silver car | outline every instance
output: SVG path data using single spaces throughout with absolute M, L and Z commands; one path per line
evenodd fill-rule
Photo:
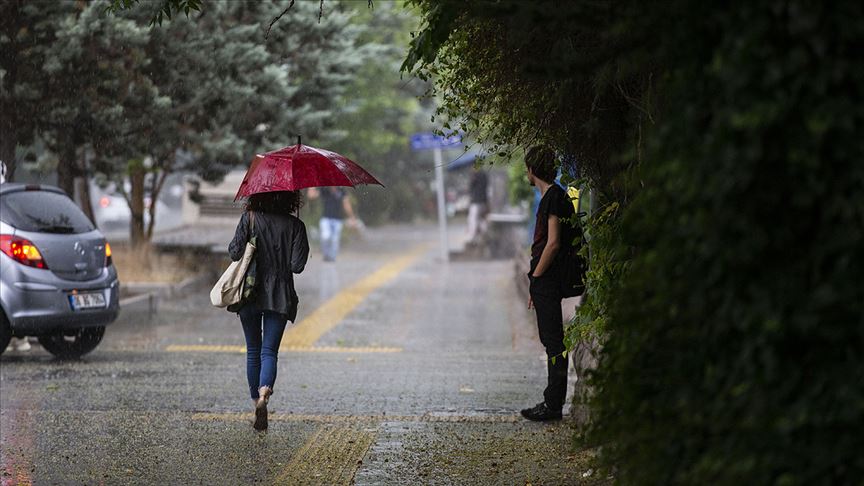
M 93 350 L 102 339 L 106 326 L 116 319 L 119 309 L 119 282 L 111 258 L 110 245 L 80 209 L 62 190 L 52 186 L 14 183 L 2 183 L 0 187 L 0 354 L 5 349 L 11 337 L 37 336 L 41 345 L 54 355 L 65 358 L 75 358 Z

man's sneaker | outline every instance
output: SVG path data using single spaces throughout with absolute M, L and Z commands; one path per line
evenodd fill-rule
M 27 337 L 22 338 L 13 338 L 10 340 L 10 344 L 8 349 L 13 349 L 20 352 L 26 352 L 31 350 L 32 348 Z
M 521 415 L 528 420 L 537 421 L 541 421 L 560 420 L 562 417 L 562 413 L 560 409 L 554 410 L 547 407 L 544 401 L 531 408 L 521 410 Z

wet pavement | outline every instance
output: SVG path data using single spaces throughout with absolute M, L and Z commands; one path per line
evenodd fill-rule
M 296 325 L 289 325 L 282 347 L 268 433 L 253 432 L 245 379 L 242 331 L 236 315 L 209 306 L 206 287 L 192 289 L 185 295 L 162 301 L 155 316 L 143 310 L 124 310 L 98 349 L 78 362 L 57 361 L 38 346 L 28 353 L 7 352 L 0 359 L 0 483 L 15 484 L 591 484 L 601 480 L 589 470 L 589 453 L 572 449 L 573 424 L 566 419 L 549 425 L 522 421 L 517 411 L 541 400 L 546 369 L 533 318 L 516 292 L 512 261 L 438 262 L 434 226 L 371 229 L 363 240 L 348 245 L 336 263 L 323 263 L 317 250 L 296 282 L 302 303 Z

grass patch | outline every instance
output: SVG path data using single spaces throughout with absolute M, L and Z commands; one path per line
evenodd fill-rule
M 151 245 L 145 244 L 134 248 L 125 244 L 112 245 L 112 258 L 121 282 L 143 282 L 166 283 L 177 283 L 197 273 L 196 266 L 190 257 L 182 255 L 157 252 Z

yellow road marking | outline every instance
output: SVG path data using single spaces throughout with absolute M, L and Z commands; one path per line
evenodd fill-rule
M 276 484 L 348 485 L 352 483 L 356 472 L 375 438 L 375 432 L 350 425 L 323 425 L 317 430 L 292 457 L 284 469 L 275 480 Z
M 214 352 L 237 353 L 246 353 L 246 347 L 241 345 L 169 345 L 166 349 L 167 352 Z
M 32 486 L 32 481 L 28 472 L 24 470 L 18 470 L 16 476 L 18 486 Z
M 320 337 L 336 326 L 370 294 L 375 290 L 391 281 L 417 260 L 425 253 L 427 245 L 422 245 L 396 258 L 383 266 L 375 272 L 349 287 L 341 291 L 319 307 L 297 325 L 287 330 L 283 336 L 282 347 L 312 347 Z
M 301 352 L 324 353 L 398 353 L 404 350 L 398 347 L 351 347 L 329 346 L 285 346 L 283 341 L 283 346 L 280 347 L 280 352 Z M 167 352 L 211 352 L 234 353 L 246 353 L 246 347 L 241 345 L 169 345 L 166 349 Z
M 270 421 L 297 423 L 315 423 L 328 424 L 347 423 L 374 424 L 382 422 L 416 422 L 439 423 L 516 423 L 524 420 L 519 415 L 513 414 L 502 415 L 498 414 L 438 414 L 430 413 L 418 415 L 322 415 L 279 413 L 272 413 L 268 416 Z M 252 413 L 220 413 L 198 412 L 192 414 L 192 420 L 201 421 L 223 421 L 227 422 L 250 421 L 254 418 Z

